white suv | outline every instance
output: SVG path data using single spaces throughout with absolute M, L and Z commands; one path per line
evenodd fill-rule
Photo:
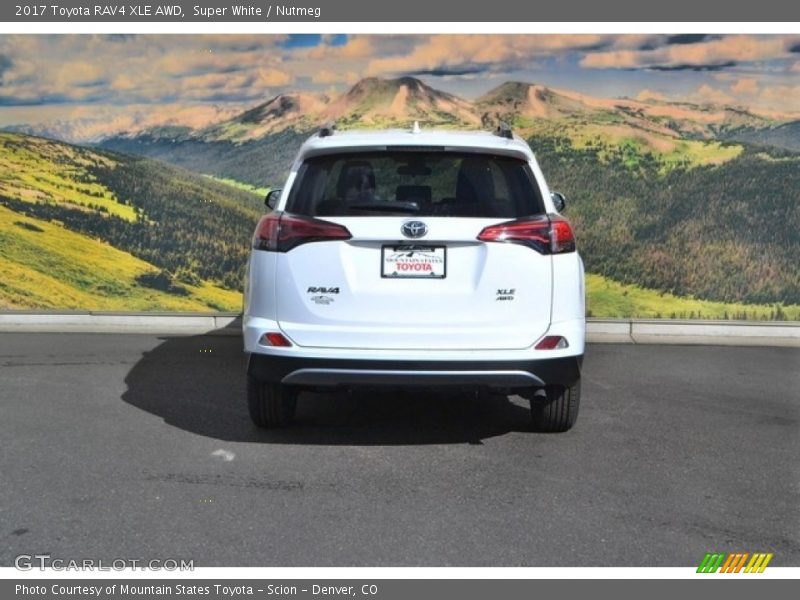
M 564 197 L 550 191 L 529 146 L 505 127 L 495 132 L 423 132 L 416 126 L 410 131 L 337 132 L 326 127 L 303 144 L 283 190 L 272 191 L 266 202 L 274 210 L 263 217 L 256 228 L 247 275 L 243 326 L 245 350 L 250 353 L 247 395 L 250 414 L 256 426 L 281 427 L 293 419 L 298 391 L 365 386 L 459 386 L 519 395 L 530 399 L 533 426 L 536 431 L 567 431 L 577 419 L 580 396 L 580 372 L 585 340 L 584 273 L 570 224 L 557 213 L 563 209 Z

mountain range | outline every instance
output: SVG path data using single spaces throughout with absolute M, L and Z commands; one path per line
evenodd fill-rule
M 236 115 L 201 127 L 155 126 L 106 137 L 99 142 L 100 147 L 154 157 L 193 170 L 258 185 L 279 185 L 302 141 L 322 125 L 333 122 L 340 128 L 405 128 L 417 121 L 423 127 L 479 129 L 494 128 L 500 121 L 510 123 L 522 137 L 566 135 L 577 148 L 599 144 L 610 146 L 632 145 L 663 160 L 667 167 L 688 158 L 694 164 L 711 164 L 725 158 L 701 150 L 705 145 L 692 142 L 744 142 L 790 149 L 800 148 L 800 121 L 792 121 L 790 115 L 772 115 L 741 107 L 656 100 L 614 99 L 600 98 L 534 83 L 506 82 L 471 102 L 434 88 L 413 77 L 393 79 L 366 78 L 341 95 L 303 92 L 283 93 Z
M 370 77 L 340 95 L 291 92 L 199 127 L 163 124 L 105 137 L 95 146 L 83 147 L 27 135 L 0 133 L 0 307 L 136 308 L 174 310 L 236 309 L 240 302 L 241 277 L 249 236 L 262 208 L 258 196 L 207 176 L 262 187 L 280 185 L 300 144 L 320 125 L 335 121 L 340 128 L 410 127 L 417 120 L 423 128 L 490 128 L 500 121 L 510 123 L 535 151 L 552 188 L 568 194 L 568 216 L 574 224 L 588 273 L 589 311 L 596 316 L 636 316 L 800 319 L 800 273 L 795 264 L 800 251 L 800 154 L 797 150 L 800 122 L 743 108 L 649 100 L 598 98 L 532 83 L 508 82 L 470 102 L 410 78 L 387 80 Z

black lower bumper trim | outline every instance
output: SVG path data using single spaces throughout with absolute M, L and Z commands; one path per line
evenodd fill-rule
M 521 387 L 547 384 L 572 385 L 579 380 L 583 355 L 549 359 L 506 361 L 409 361 L 311 358 L 251 354 L 248 367 L 248 374 L 263 382 L 284 382 L 289 384 L 313 386 L 382 385 L 486 385 L 493 387 Z

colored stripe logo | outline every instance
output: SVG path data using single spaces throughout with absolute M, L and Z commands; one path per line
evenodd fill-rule
M 763 573 L 766 568 L 773 557 L 773 553 L 706 553 L 703 559 L 697 569 L 696 573 Z

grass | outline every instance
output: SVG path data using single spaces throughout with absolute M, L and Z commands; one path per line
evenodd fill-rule
M 717 302 L 677 296 L 633 285 L 623 284 L 595 274 L 586 274 L 587 314 L 594 317 L 619 318 L 637 318 L 722 319 L 775 320 L 776 316 L 783 315 L 783 320 L 800 321 L 800 305 L 763 305 Z
M 211 136 L 211 141 L 222 141 L 241 142 L 253 137 L 253 128 L 245 124 L 232 121 L 228 121 L 223 124 L 214 125 L 206 131 L 206 135 Z
M 177 296 L 136 284 L 136 278 L 145 273 L 157 271 L 156 267 L 104 243 L 65 229 L 57 224 L 29 218 L 0 206 L 0 309 L 81 309 L 85 310 L 238 311 L 241 307 L 241 294 L 205 283 L 198 285 L 184 285 L 187 295 Z
M 765 152 L 760 152 L 754 155 L 757 158 L 764 161 L 774 163 L 800 162 L 800 155 L 780 156 L 773 156 Z
M 717 165 L 734 159 L 741 155 L 744 149 L 742 145 L 726 144 L 718 142 L 687 140 L 682 140 L 677 143 L 672 151 L 661 156 L 661 160 L 664 164 L 661 172 L 667 172 L 678 167 L 689 167 Z
M 13 134 L 0 133 L 0 191 L 9 197 L 29 202 L 49 202 L 69 205 L 82 210 L 117 216 L 132 223 L 138 216 L 134 207 L 121 203 L 110 190 L 96 181 L 86 168 L 99 163 L 114 167 L 114 162 L 103 155 L 88 150 L 40 138 L 30 137 L 21 138 Z
M 242 304 L 241 293 L 203 282 L 194 285 L 182 284 L 181 294 L 173 294 L 136 283 L 142 275 L 159 271 L 155 266 L 98 240 L 64 229 L 61 225 L 25 216 L 0 206 L 0 309 L 160 310 L 165 311 L 239 311 Z M 88 168 L 99 163 L 114 168 L 114 160 L 90 150 L 37 138 L 30 138 L 0 133 L 0 193 L 30 202 L 56 202 L 132 220 L 138 216 L 132 207 L 119 203 L 112 193 L 93 178 Z M 773 320 L 780 319 L 800 321 L 800 305 L 782 306 L 716 302 L 676 296 L 613 281 L 590 273 L 587 277 L 587 301 L 590 316 L 625 318 L 633 317 Z M 662 164 L 669 165 L 672 159 L 701 165 L 727 160 L 741 153 L 741 147 L 709 142 L 670 139 L 671 146 L 660 145 Z M 635 137 L 603 137 L 602 130 L 583 128 L 584 137 L 572 137 L 574 145 L 591 143 L 595 148 L 614 143 L 632 160 L 646 151 L 646 139 Z M 268 190 L 229 179 L 209 178 L 222 184 L 265 196 Z M 759 158 L 774 160 L 765 154 Z M 229 199 L 232 208 L 239 205 Z
M 203 175 L 210 179 L 229 186 L 256 194 L 264 198 L 269 193 L 270 189 L 269 187 L 260 187 L 256 186 L 229 178 L 222 178 L 207 174 Z
M 677 138 L 638 128 L 629 124 L 612 121 L 605 123 L 570 118 L 551 121 L 539 121 L 525 120 L 522 124 L 527 130 L 526 137 L 545 136 L 568 137 L 572 147 L 577 150 L 593 149 L 601 161 L 608 162 L 615 156 L 621 159 L 628 168 L 634 169 L 638 168 L 643 158 L 648 154 L 658 163 L 660 174 L 665 174 L 677 168 L 690 168 L 702 166 L 719 165 L 736 158 L 741 155 L 744 149 L 741 145 L 702 140 L 690 140 Z
M 157 270 L 154 266 L 104 243 L 67 230 L 59 225 L 23 216 L 0 206 L 0 309 L 42 309 L 204 311 L 240 311 L 242 304 L 242 293 L 223 289 L 205 282 L 198 285 L 183 284 L 187 295 L 178 296 L 139 285 L 135 282 L 139 275 Z M 714 319 L 737 318 L 743 315 L 752 320 L 770 320 L 776 317 L 776 306 L 726 303 L 678 297 L 633 285 L 625 285 L 594 274 L 588 274 L 586 279 L 588 314 L 595 317 L 622 318 L 693 318 Z M 780 306 L 785 319 L 800 321 L 800 305 Z

